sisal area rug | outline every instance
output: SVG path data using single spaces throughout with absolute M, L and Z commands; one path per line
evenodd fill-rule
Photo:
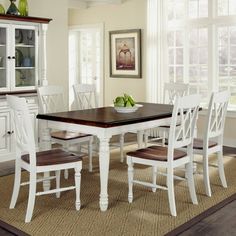
M 60 199 L 55 198 L 55 195 L 48 195 L 37 197 L 32 220 L 31 223 L 24 223 L 27 204 L 28 190 L 27 186 L 21 187 L 17 204 L 15 209 L 10 210 L 9 206 L 14 178 L 12 175 L 0 177 L 0 219 L 31 235 L 78 235 L 82 236 L 91 235 L 97 236 L 104 235 L 115 235 L 119 236 L 124 235 L 164 235 L 180 225 L 186 222 L 225 199 L 236 193 L 236 158 L 225 156 L 224 159 L 226 176 L 228 184 L 227 190 L 221 187 L 217 169 L 211 169 L 211 175 L 212 197 L 207 197 L 204 192 L 203 180 L 201 175 L 195 175 L 195 183 L 199 204 L 194 206 L 191 202 L 186 181 L 175 181 L 175 192 L 177 211 L 177 217 L 171 217 L 169 209 L 167 192 L 163 190 L 158 190 L 154 193 L 148 188 L 138 185 L 134 185 L 134 200 L 132 204 L 128 204 L 127 197 L 128 190 L 127 181 L 127 165 L 119 162 L 119 151 L 112 151 L 109 176 L 109 209 L 105 212 L 101 212 L 99 208 L 99 192 L 100 188 L 98 162 L 97 157 L 94 157 L 94 170 L 92 174 L 87 171 L 87 159 L 83 161 L 81 197 L 82 207 L 78 213 L 75 209 L 75 195 L 74 191 L 63 192 Z M 144 166 L 137 166 L 135 175 L 145 181 L 151 181 L 151 168 Z M 73 181 L 73 171 L 70 171 L 69 181 L 62 178 L 62 185 L 70 185 Z M 165 184 L 165 177 L 161 175 L 158 179 L 158 183 Z M 27 173 L 23 172 L 23 181 L 28 179 Z M 216 157 L 211 157 L 213 163 Z M 41 183 L 37 186 L 41 189 Z M 130 147 L 125 150 L 127 151 L 133 147 Z

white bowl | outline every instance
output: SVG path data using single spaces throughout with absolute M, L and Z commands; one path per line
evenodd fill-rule
M 135 112 L 138 108 L 144 106 L 140 104 L 135 104 L 135 106 L 131 107 L 115 107 L 114 105 L 114 109 L 119 113 L 130 113 Z

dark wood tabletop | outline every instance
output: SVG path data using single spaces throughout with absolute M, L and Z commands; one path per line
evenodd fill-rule
M 138 103 L 144 105 L 136 111 L 131 113 L 119 113 L 112 107 L 104 107 L 92 109 L 80 110 L 63 112 L 46 114 L 38 114 L 37 117 L 39 119 L 72 123 L 100 127 L 106 128 L 137 123 L 142 122 L 171 117 L 173 108 L 173 105 L 160 104 L 154 103 Z

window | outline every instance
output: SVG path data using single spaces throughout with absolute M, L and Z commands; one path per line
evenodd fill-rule
M 183 58 L 184 46 L 184 36 L 183 31 L 169 31 L 168 34 L 167 38 L 168 40 L 168 59 L 169 63 L 168 67 L 169 75 L 169 81 L 172 82 L 182 82 L 183 80 L 184 56 Z
M 235 0 L 218 0 L 218 6 L 217 8 L 218 12 L 218 16 L 232 15 L 236 15 L 236 4 Z
M 190 84 L 192 93 L 198 92 L 202 94 L 203 101 L 207 102 L 212 91 L 227 89 L 231 90 L 231 96 L 229 109 L 236 108 L 236 0 L 160 0 L 159 8 L 157 14 L 163 14 L 158 25 L 162 30 L 158 31 L 162 40 L 162 44 L 160 48 L 160 52 L 164 61 L 161 67 L 163 77 L 158 78 L 163 81 L 160 86 L 165 82 L 181 82 Z M 148 0 L 149 4 L 154 0 Z M 148 11 L 152 11 L 151 6 Z M 151 80 L 156 78 L 147 78 Z

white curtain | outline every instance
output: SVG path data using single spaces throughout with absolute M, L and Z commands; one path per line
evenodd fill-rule
M 147 91 L 146 90 L 147 98 L 147 102 L 156 102 L 161 101 L 162 93 L 161 89 L 162 83 L 161 79 L 162 75 L 161 67 L 162 61 L 161 50 L 161 22 L 163 15 L 161 9 L 162 0 L 147 0 L 147 43 L 146 47 L 147 57 L 147 76 L 146 74 L 147 82 L 147 87 L 146 85 Z

